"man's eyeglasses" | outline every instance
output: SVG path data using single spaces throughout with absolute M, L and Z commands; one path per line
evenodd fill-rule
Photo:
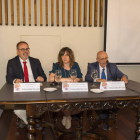
M 28 51 L 30 50 L 30 48 L 25 48 L 27 49 L 21 48 L 23 49 L 19 49 L 17 50 L 21 50 L 23 53 L 25 50 Z
M 108 58 L 107 56 L 106 58 L 102 58 L 100 59 L 101 61 L 109 59 Z

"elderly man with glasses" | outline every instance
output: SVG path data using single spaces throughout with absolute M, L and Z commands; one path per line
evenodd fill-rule
M 6 80 L 7 82 L 12 84 L 16 83 L 31 82 L 45 82 L 47 78 L 43 70 L 40 62 L 39 59 L 34 58 L 29 56 L 30 54 L 30 50 L 29 46 L 26 42 L 22 41 L 20 41 L 17 45 L 17 56 L 12 59 L 8 61 L 7 67 L 7 71 Z M 16 110 L 14 111 L 17 116 L 21 116 L 22 113 L 22 116 L 26 116 L 26 111 L 24 110 Z M 28 123 L 27 120 L 20 117 L 26 124 Z M 18 109 L 17 105 L 16 107 L 15 105 L 15 109 Z M 26 108 L 22 106 L 21 108 Z
M 106 52 L 104 51 L 99 51 L 97 54 L 97 59 L 96 57 L 97 62 L 93 63 L 89 63 L 88 68 L 87 75 L 86 73 L 85 80 L 87 81 L 91 81 L 92 83 L 93 79 L 91 77 L 91 73 L 92 69 L 96 69 L 98 73 L 98 75 L 96 81 L 97 82 L 114 81 L 118 80 L 119 78 L 121 81 L 125 81 L 123 82 L 128 83 L 128 79 L 127 76 L 122 73 L 118 68 L 115 63 L 109 63 L 108 58 L 108 56 Z M 108 119 L 108 113 L 110 113 L 106 110 L 98 110 L 96 111 L 98 115 L 99 115 L 98 120 L 102 119 L 104 120 Z M 103 129 L 106 130 L 108 129 L 108 124 L 106 123 L 103 124 Z M 118 110 L 113 110 L 116 111 Z
M 126 82 L 124 83 L 128 83 L 128 79 L 127 76 L 122 73 L 118 68 L 115 63 L 109 63 L 108 58 L 108 56 L 106 52 L 104 51 L 99 51 L 97 54 L 97 59 L 96 57 L 97 62 L 93 63 L 89 63 L 88 68 L 87 75 L 86 73 L 85 80 L 87 81 L 91 81 L 92 83 L 93 79 L 91 77 L 91 70 L 93 69 L 97 69 L 98 72 L 97 81 L 98 82 L 112 81 L 110 80 L 115 81 L 118 79 L 121 79 L 119 80 Z

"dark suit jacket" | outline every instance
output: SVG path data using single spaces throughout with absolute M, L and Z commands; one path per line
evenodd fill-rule
M 6 80 L 7 82 L 12 84 L 14 79 L 23 79 L 24 82 L 24 74 L 19 58 L 19 56 L 16 56 L 16 57 L 8 61 L 7 67 L 7 71 Z M 42 68 L 41 64 L 39 60 L 31 57 L 29 57 L 29 59 L 33 75 L 33 76 L 36 82 L 36 78 L 39 76 L 43 77 L 45 82 L 47 78 Z
M 112 80 L 111 75 L 112 72 L 113 80 L 114 81 L 118 79 L 116 78 L 120 79 L 123 78 L 121 77 L 125 75 L 118 69 L 118 68 L 115 63 L 109 63 L 108 65 L 110 66 L 106 66 L 107 70 L 107 78 L 108 82 L 110 80 Z M 89 63 L 88 66 L 88 70 L 86 75 L 85 78 L 86 81 L 90 81 L 93 82 L 93 79 L 91 77 L 91 70 L 93 69 L 97 69 L 98 71 L 98 77 L 96 78 L 100 78 L 99 63 L 97 62 L 93 63 Z M 111 72 L 110 74 L 109 68 L 110 67 Z M 125 76 L 127 77 L 126 74 Z

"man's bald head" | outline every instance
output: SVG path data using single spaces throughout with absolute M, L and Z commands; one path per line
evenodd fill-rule
M 104 51 L 99 51 L 97 54 L 97 58 L 99 58 L 103 55 L 107 55 L 108 54 Z
M 97 58 L 96 59 L 99 63 L 99 64 L 103 69 L 107 64 L 108 56 L 106 52 L 104 51 L 99 51 L 97 54 Z

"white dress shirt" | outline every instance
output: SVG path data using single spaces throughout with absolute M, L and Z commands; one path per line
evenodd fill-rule
M 24 63 L 22 62 L 26 62 L 26 64 L 28 71 L 29 82 L 35 82 L 32 71 L 29 59 L 25 60 L 27 61 L 22 60 L 19 56 L 19 58 L 23 71 L 24 74 Z M 14 79 L 13 83 L 14 85 L 14 83 L 16 79 Z M 24 81 L 25 83 L 25 79 L 24 77 Z
M 22 62 L 26 62 L 26 64 L 28 71 L 29 82 L 35 82 L 32 71 L 29 59 L 25 60 L 27 61 L 22 60 L 19 56 L 20 61 L 23 71 L 24 74 L 24 63 Z M 26 115 L 26 110 L 14 110 L 14 112 L 18 117 L 24 121 L 27 126 L 28 123 Z M 24 77 L 24 81 L 25 83 L 25 79 Z M 14 82 L 16 79 L 12 82 L 14 83 Z
M 99 64 L 100 77 L 101 80 L 101 76 L 103 69 Z M 107 69 L 108 68 L 104 67 L 105 70 L 104 70 L 106 77 L 106 81 L 107 79 Z
M 19 57 L 23 71 L 24 74 L 24 63 L 22 62 L 26 62 L 26 64 L 28 71 L 29 82 L 35 82 L 32 71 L 29 59 L 28 59 L 25 61 L 23 60 Z M 24 77 L 24 81 L 25 83 L 25 79 Z

